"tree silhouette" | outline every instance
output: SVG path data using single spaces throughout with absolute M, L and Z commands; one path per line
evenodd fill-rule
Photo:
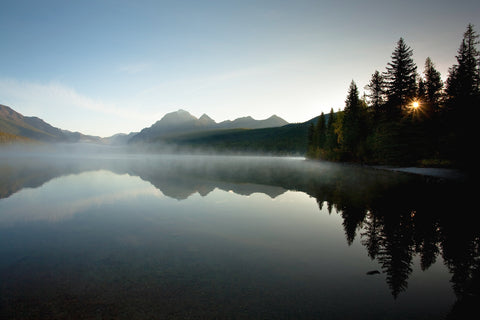
M 467 168 L 474 168 L 476 164 L 474 160 L 474 152 L 472 148 L 475 144 L 477 135 L 476 124 L 479 115 L 480 93 L 480 53 L 476 47 L 478 43 L 478 36 L 474 30 L 472 24 L 469 24 L 463 38 L 456 58 L 458 63 L 450 68 L 446 86 L 447 100 L 448 116 L 453 124 L 451 131 L 453 139 L 447 142 L 453 147 L 449 150 L 451 158 L 455 159 L 458 164 Z
M 407 289 L 409 276 L 412 271 L 413 242 L 412 235 L 412 224 L 408 222 L 409 218 L 405 215 L 392 214 L 385 220 L 383 241 L 378 256 L 378 261 L 382 264 L 382 269 L 387 275 L 386 280 L 390 288 L 393 297 L 397 298 L 399 294 Z
M 322 112 L 318 120 L 316 129 L 318 136 L 318 141 L 317 146 L 319 149 L 323 149 L 325 144 L 326 136 L 326 119 L 324 113 Z
M 362 102 L 359 98 L 358 87 L 352 79 L 345 104 L 343 123 L 343 149 L 346 155 L 347 159 L 356 161 L 363 156 L 364 150 L 363 150 L 366 133 L 366 127 L 364 110 L 364 106 Z
M 413 50 L 407 46 L 403 38 L 400 38 L 394 51 L 391 57 L 392 61 L 388 63 L 387 70 L 384 75 L 386 87 L 386 92 L 388 99 L 388 109 L 387 111 L 390 117 L 398 118 L 403 110 L 416 93 L 416 72 L 417 68 L 412 58 Z
M 381 110 L 381 109 L 385 102 L 385 83 L 383 75 L 378 71 L 376 70 L 372 76 L 370 82 L 364 87 L 370 92 L 367 96 L 369 100 L 370 105 L 374 110 L 374 115 L 377 120 Z
M 354 81 L 350 83 L 344 110 L 330 115 L 325 131 L 325 139 L 318 144 L 318 152 L 309 153 L 309 157 L 331 160 L 405 166 L 451 166 L 470 171 L 476 170 L 475 149 L 477 133 L 476 124 L 480 115 L 480 52 L 477 48 L 479 37 L 469 23 L 456 57 L 457 63 L 450 68 L 445 88 L 439 73 L 430 57 L 426 58 L 422 78 L 417 73 L 417 67 L 413 60 L 413 51 L 405 42 L 403 38 L 399 39 L 384 72 L 375 71 L 366 87 L 367 93 L 364 99 L 360 99 L 358 89 Z
M 480 53 L 475 46 L 478 44 L 478 36 L 474 30 L 472 24 L 469 24 L 463 37 L 462 42 L 458 51 L 458 55 L 456 57 L 458 63 L 451 67 L 449 71 L 449 76 L 447 80 L 447 97 L 451 105 L 453 105 L 463 111 L 469 111 L 464 109 L 473 107 L 472 103 L 476 102 L 480 93 L 480 76 L 479 63 Z
M 440 73 L 435 68 L 435 66 L 430 57 L 427 57 L 425 63 L 424 75 L 425 77 L 425 102 L 429 104 L 430 107 L 434 113 L 439 113 L 439 108 L 441 101 L 442 96 L 443 84 Z
M 333 108 L 332 107 L 329 114 L 328 121 L 326 131 L 326 135 L 325 148 L 327 152 L 331 152 L 337 148 L 338 146 L 338 137 L 336 133 L 335 132 L 335 126 L 334 126 L 336 119 L 336 115 L 333 110 Z
M 372 260 L 376 258 L 380 250 L 380 245 L 382 241 L 381 236 L 383 230 L 383 226 L 381 223 L 381 221 L 377 215 L 371 212 L 366 215 L 366 219 L 363 223 L 363 230 L 364 230 L 361 234 L 362 239 L 361 243 L 367 248 L 368 255 Z
M 360 208 L 355 206 L 346 206 L 342 208 L 341 214 L 343 219 L 344 219 L 343 224 L 344 229 L 348 245 L 352 244 L 356 236 L 357 231 L 363 222 L 366 215 L 366 211 L 364 208 Z
M 415 215 L 414 220 L 414 229 L 415 231 L 414 236 L 416 251 L 420 256 L 420 264 L 421 270 L 425 271 L 436 262 L 436 258 L 440 252 L 439 247 L 440 242 L 439 223 L 435 217 L 427 212 L 417 212 L 416 210 L 412 210 L 412 215 Z

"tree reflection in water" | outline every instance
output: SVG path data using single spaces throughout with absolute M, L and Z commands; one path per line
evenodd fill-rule
M 166 195 L 179 199 L 185 199 L 197 191 L 203 196 L 216 188 L 242 184 L 242 194 L 254 192 L 270 192 L 270 196 L 274 197 L 287 190 L 302 191 L 315 198 L 321 210 L 325 205 L 331 214 L 334 209 L 342 216 L 346 242 L 350 245 L 357 240 L 365 247 L 367 256 L 380 263 L 392 296 L 396 298 L 408 288 L 408 279 L 412 272 L 413 258 L 419 257 L 421 270 L 428 270 L 440 255 L 452 275 L 451 280 L 454 291 L 458 299 L 451 313 L 451 318 L 461 317 L 464 312 L 468 313 L 479 300 L 480 242 L 480 230 L 474 221 L 468 185 L 465 181 L 427 181 L 423 177 L 362 167 L 283 159 L 238 157 L 140 157 L 132 159 L 122 159 L 103 161 L 84 159 L 79 163 L 42 161 L 35 160 L 35 166 L 17 162 L 15 166 L 3 164 L 0 168 L 3 179 L 0 183 L 0 197 L 7 197 L 24 187 L 36 187 L 57 176 L 91 170 L 105 169 L 120 174 L 126 173 L 137 176 L 151 183 Z
M 472 215 L 471 198 L 466 184 L 461 182 L 444 181 L 426 182 L 423 177 L 405 176 L 396 184 L 385 184 L 379 180 L 374 183 L 364 183 L 361 189 L 345 191 L 348 185 L 341 176 L 338 182 L 330 186 L 320 185 L 316 186 L 315 196 L 321 209 L 326 201 L 330 212 L 333 207 L 342 215 L 347 244 L 352 244 L 356 236 L 360 234 L 360 242 L 366 249 L 368 256 L 381 264 L 382 272 L 386 274 L 386 281 L 394 298 L 407 289 L 409 276 L 412 272 L 413 256 L 419 256 L 421 270 L 426 270 L 435 263 L 440 254 L 452 276 L 451 283 L 457 298 L 457 302 L 451 312 L 450 318 L 459 318 L 472 313 L 480 298 L 480 231 Z

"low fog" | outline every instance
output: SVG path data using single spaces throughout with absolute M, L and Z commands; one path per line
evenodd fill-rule
M 257 193 L 265 195 L 273 199 L 289 191 L 302 192 L 315 199 L 321 209 L 326 203 L 330 211 L 333 207 L 338 212 L 365 212 L 374 207 L 382 208 L 401 205 L 407 211 L 424 203 L 430 203 L 425 199 L 438 197 L 437 182 L 431 183 L 421 176 L 357 165 L 305 160 L 303 157 L 275 157 L 271 156 L 200 153 L 156 153 L 150 150 L 90 144 L 49 144 L 38 146 L 12 146 L 0 149 L 0 200 L 9 198 L 27 188 L 35 189 L 60 179 L 75 182 L 80 175 L 96 177 L 103 176 L 100 180 L 92 180 L 92 189 L 102 190 L 117 185 L 119 181 L 130 183 L 138 183 L 144 188 L 142 192 L 158 192 L 163 196 L 182 201 L 196 194 L 205 197 L 215 190 L 231 192 L 241 196 L 247 196 Z M 442 190 L 443 194 L 451 194 L 460 190 L 454 184 Z M 129 193 L 121 194 L 109 199 L 119 196 L 129 197 Z M 33 208 L 31 214 L 35 215 Z
M 232 154 L 216 154 L 203 151 L 189 152 L 177 152 L 173 149 L 164 148 L 161 153 L 139 147 L 111 146 L 83 143 L 78 144 L 50 144 L 46 145 L 2 147 L 0 155 L 0 170 L 2 174 L 0 185 L 2 198 L 7 197 L 25 187 L 37 187 L 50 180 L 58 177 L 90 171 L 106 170 L 118 174 L 128 174 L 149 182 L 167 196 L 180 200 L 185 199 L 196 193 L 204 196 L 216 188 L 244 195 L 260 192 L 274 198 L 287 190 L 303 191 L 313 197 L 318 197 L 318 192 L 328 194 L 332 191 L 319 191 L 339 187 L 354 195 L 362 192 L 357 185 L 376 188 L 395 183 L 400 179 L 410 178 L 409 175 L 396 173 L 353 165 L 339 164 L 321 161 L 311 161 L 301 157 L 279 157 L 260 155 Z
M 115 145 L 81 142 L 77 143 L 34 143 L 36 144 L 21 143 L 6 145 L 0 145 L 0 157 L 12 157 L 29 155 L 48 156 L 62 157 L 69 156 L 80 156 L 129 155 L 182 155 L 229 156 L 244 156 L 275 157 L 279 156 L 278 154 L 243 151 L 219 151 L 212 148 L 204 147 L 192 147 L 163 143 L 157 143 L 153 144 L 145 143 Z M 304 158 L 301 154 L 279 155 L 284 156 Z

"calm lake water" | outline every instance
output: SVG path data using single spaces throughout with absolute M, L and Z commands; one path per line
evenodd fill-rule
M 307 161 L 295 158 L 123 155 L 30 155 L 0 158 L 0 319 L 392 319 L 440 319 L 461 314 L 476 297 L 471 284 L 478 280 L 480 235 L 461 182 L 431 183 L 418 176 L 360 167 Z

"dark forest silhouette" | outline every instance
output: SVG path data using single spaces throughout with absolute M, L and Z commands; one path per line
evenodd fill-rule
M 469 24 L 458 49 L 457 63 L 450 68 L 446 83 L 442 82 L 440 74 L 430 58 L 426 58 L 423 76 L 419 75 L 417 68 L 412 58 L 414 52 L 401 37 L 384 72 L 375 71 L 366 87 L 368 93 L 361 98 L 356 83 L 352 80 L 348 92 L 344 110 L 336 113 L 332 109 L 329 115 L 321 114 L 316 124 L 310 124 L 307 157 L 338 161 L 406 165 L 451 166 L 469 168 L 473 166 L 476 126 L 480 104 L 480 53 L 477 48 L 478 36 L 474 29 L 473 25 Z

